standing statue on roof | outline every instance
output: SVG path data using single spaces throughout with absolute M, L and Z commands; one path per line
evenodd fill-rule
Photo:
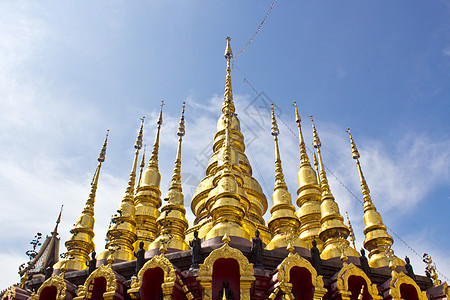
M 89 275 L 93 272 L 95 271 L 97 262 L 96 256 L 96 252 L 94 251 L 93 251 L 91 253 L 91 259 L 86 264 L 87 267 L 88 265 L 88 273 Z
M 371 270 L 369 265 L 367 257 L 365 255 L 365 250 L 361 248 L 360 252 L 361 254 L 361 256 L 359 257 L 361 268 L 366 274 L 370 279 L 371 274 Z
M 408 256 L 405 256 L 405 260 L 406 264 L 405 263 L 405 268 L 407 272 L 407 275 L 413 279 L 415 281 L 416 279 L 413 269 L 412 265 L 410 264 L 410 260 Z
M 137 275 L 140 270 L 143 266 L 144 265 L 145 257 L 144 243 L 142 240 L 139 244 L 139 250 L 133 255 L 137 258 L 136 263 L 135 275 Z
M 311 258 L 313 267 L 315 268 L 318 274 L 322 274 L 321 266 L 322 262 L 322 261 L 320 257 L 320 252 L 318 248 L 317 247 L 317 243 L 314 239 L 312 242 L 312 246 L 310 250 L 311 254 Z
M 201 249 L 201 240 L 198 236 L 198 230 L 195 230 L 194 233 L 194 238 L 193 240 L 189 242 L 189 245 L 192 249 L 192 263 L 190 267 L 192 269 L 197 269 L 199 268 L 199 264 L 202 262 Z
M 251 256 L 254 263 L 254 267 L 261 268 L 263 268 L 262 262 L 263 258 L 263 245 L 262 241 L 259 237 L 260 233 L 257 229 L 255 232 L 255 236 L 252 240 Z

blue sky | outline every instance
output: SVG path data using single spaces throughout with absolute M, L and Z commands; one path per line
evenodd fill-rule
M 36 231 L 46 234 L 52 230 L 61 204 L 66 205 L 59 231 L 64 242 L 89 193 L 89 184 L 106 129 L 111 129 L 109 148 L 101 177 L 96 206 L 96 252 L 102 249 L 109 220 L 122 199 L 133 157 L 133 145 L 139 125 L 139 117 L 146 116 L 145 139 L 148 146 L 153 143 L 156 117 L 161 99 L 166 101 L 161 149 L 162 191 L 166 191 L 171 175 L 176 148 L 176 129 L 182 101 L 186 99 L 186 134 L 183 147 L 183 167 L 187 208 L 196 184 L 203 176 L 222 99 L 225 76 L 225 36 L 231 36 L 232 49 L 236 55 L 253 34 L 273 1 L 181 1 L 98 1 L 91 3 L 60 1 L 2 1 L 0 7 L 0 200 L 7 214 L 0 219 L 0 261 L 5 270 L 0 274 L 4 287 L 18 280 L 17 267 L 26 260 L 25 252 Z M 429 252 L 442 274 L 450 277 L 450 245 L 448 216 L 450 196 L 450 103 L 450 1 L 279 1 L 256 39 L 235 62 L 232 77 L 236 105 L 247 143 L 247 155 L 270 203 L 273 184 L 273 150 L 267 104 L 276 103 L 279 115 L 281 155 L 289 188 L 295 200 L 298 149 L 292 102 L 298 102 L 307 144 L 311 143 L 311 128 L 308 116 L 313 113 L 323 146 L 324 161 L 330 171 L 331 187 L 343 213 L 348 211 L 357 235 L 357 247 L 362 247 L 362 209 L 359 203 L 338 181 L 360 198 L 359 181 L 345 130 L 350 126 L 361 154 L 361 161 L 374 201 L 386 224 L 418 253 Z M 423 274 L 424 267 L 419 258 L 395 237 L 394 249 L 399 257 L 410 256 L 416 273 Z

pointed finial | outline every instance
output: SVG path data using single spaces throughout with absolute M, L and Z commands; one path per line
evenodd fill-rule
M 319 137 L 314 123 L 313 116 L 311 115 L 308 117 L 311 119 L 313 130 L 313 136 L 314 138 L 313 147 L 316 148 L 316 149 L 321 147 L 321 143 Z
M 296 101 L 294 101 L 293 105 L 295 108 L 295 112 L 296 118 L 295 122 L 297 123 L 300 123 L 301 121 L 301 119 L 299 115 L 297 106 Z
M 231 79 L 231 66 L 230 61 L 233 55 L 231 50 L 230 43 L 230 37 L 227 37 L 227 46 L 225 52 L 225 57 L 227 60 L 226 76 L 226 80 L 224 96 L 224 102 L 222 107 L 222 111 L 225 116 L 231 116 L 235 111 L 235 107 L 234 107 L 232 90 Z
M 158 157 L 159 141 L 161 126 L 163 123 L 163 112 L 164 100 L 162 100 L 161 105 L 161 107 L 157 122 L 157 131 L 151 157 L 149 163 L 148 167 L 158 168 Z
M 58 232 L 58 226 L 60 223 L 63 209 L 63 205 L 61 205 L 61 207 L 59 215 L 57 219 L 55 227 L 52 233 L 53 234 L 57 234 Z
M 349 236 L 350 238 L 350 242 L 351 240 L 354 249 L 356 250 L 356 246 L 355 244 L 356 238 L 350 221 L 349 217 L 348 212 L 344 213 L 346 214 L 347 221 L 348 223 L 348 227 L 350 232 Z
M 344 266 L 348 264 L 346 263 L 348 259 L 348 258 L 345 253 L 346 246 L 344 242 L 341 242 L 338 247 L 339 251 L 340 249 L 341 254 L 340 259 L 343 263 Z
M 346 132 L 349 134 L 350 139 L 351 143 L 352 155 L 353 159 L 355 159 L 355 160 L 360 158 L 360 156 L 355 143 L 351 134 L 350 129 L 349 127 Z
M 60 272 L 60 277 L 63 278 L 65 277 L 65 273 L 66 273 L 68 269 L 66 263 L 63 263 L 63 264 L 60 269 L 61 273 Z
M 108 137 L 109 133 L 109 129 L 108 128 L 104 143 L 103 145 L 100 153 L 97 160 L 102 163 L 105 161 L 106 152 Z
M 272 120 L 271 134 L 276 137 L 277 136 L 279 135 L 279 131 L 275 116 L 274 109 L 274 104 L 271 104 Z
M 184 117 L 185 109 L 185 102 L 183 102 L 182 110 L 179 125 L 177 132 L 177 134 L 179 138 L 175 164 L 171 183 L 169 189 L 169 190 L 174 189 L 176 189 L 180 191 L 182 190 L 181 185 L 181 149 L 182 139 L 185 134 L 185 121 Z
M 182 111 L 181 116 L 177 133 L 177 135 L 181 137 L 185 135 L 185 121 L 184 117 L 185 109 L 185 102 L 183 102 Z
M 144 115 L 141 119 L 140 117 L 141 123 L 141 125 L 138 136 L 135 143 L 134 148 L 140 150 L 142 148 L 143 134 L 143 129 L 145 117 Z
M 287 246 L 287 248 L 286 248 L 289 253 L 289 255 L 293 255 L 292 254 L 295 249 L 290 242 Z
M 359 300 L 363 300 L 364 296 L 363 298 L 364 288 L 365 287 L 364 284 L 361 288 L 359 295 L 357 299 Z
M 299 142 L 300 150 L 300 163 L 301 167 L 304 166 L 310 166 L 309 158 L 308 157 L 304 140 L 301 127 L 301 119 L 299 115 L 297 105 L 295 100 L 293 105 L 295 108 L 295 114 L 297 126 L 298 126 L 299 136 L 300 144 Z
M 227 245 L 228 245 L 230 241 L 231 241 L 229 236 L 228 233 L 225 233 L 225 234 L 222 239 L 222 242 Z
M 227 37 L 226 40 L 227 40 L 227 44 L 224 55 L 227 60 L 231 60 L 229 59 L 233 58 L 233 54 L 231 49 L 230 42 L 231 38 L 229 37 Z
M 146 148 L 146 144 L 144 144 L 144 147 L 142 159 L 140 165 L 140 167 L 141 169 L 145 167 L 145 158 Z
M 275 189 L 280 188 L 280 187 L 287 188 L 285 182 L 282 166 L 278 144 L 278 139 L 279 131 L 274 111 L 274 104 L 271 105 L 272 116 L 272 120 L 271 133 L 274 137 L 275 147 Z
M 321 183 L 319 174 L 319 170 L 317 158 L 315 151 L 313 151 L 313 162 L 316 173 L 317 180 L 319 187 L 321 187 Z
M 163 121 L 162 116 L 163 107 L 165 104 L 163 99 L 161 102 L 161 106 L 160 104 L 161 107 L 157 123 L 159 126 L 162 125 Z

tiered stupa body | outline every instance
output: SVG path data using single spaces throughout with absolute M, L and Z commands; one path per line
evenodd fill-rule
M 98 260 L 106 260 L 110 254 L 109 248 L 112 250 L 112 255 L 116 262 L 134 260 L 134 244 L 137 240 L 136 229 L 136 210 L 134 200 L 134 195 L 136 178 L 136 174 L 140 149 L 142 148 L 144 119 L 143 117 L 140 128 L 134 147 L 135 149 L 135 153 L 126 191 L 121 204 L 117 212 L 113 217 L 111 221 L 110 227 L 107 233 L 107 237 L 106 250 L 99 255 Z
M 196 217 L 193 227 L 188 230 L 187 240 L 192 239 L 194 230 L 199 230 L 199 238 L 204 238 L 208 233 L 212 227 L 212 218 L 208 209 L 207 204 L 213 194 L 210 194 L 214 187 L 214 179 L 219 171 L 223 160 L 226 131 L 229 130 L 231 160 L 238 177 L 242 179 L 242 188 L 249 202 L 249 208 L 244 214 L 242 222 L 246 237 L 253 237 L 256 229 L 260 231 L 263 242 L 268 244 L 271 239 L 271 234 L 264 221 L 263 216 L 268 207 L 267 200 L 260 185 L 252 176 L 252 169 L 247 157 L 244 153 L 245 149 L 243 133 L 241 133 L 239 120 L 236 113 L 233 98 L 231 82 L 231 68 L 230 61 L 232 57 L 232 52 L 228 41 L 225 56 L 227 60 L 227 70 L 226 81 L 222 114 L 219 119 L 217 125 L 217 131 L 214 137 L 213 152 L 206 170 L 206 177 L 201 181 L 191 202 L 191 207 L 192 211 Z
M 351 134 L 350 129 L 347 130 L 350 138 L 353 159 L 355 159 L 360 179 L 364 203 L 364 231 L 365 239 L 363 245 L 369 252 L 369 264 L 371 268 L 388 267 L 390 263 L 388 256 L 393 243 L 393 239 L 387 232 L 386 226 L 383 223 L 382 217 L 377 211 L 375 206 L 371 198 L 369 188 L 364 176 L 362 170 L 359 160 L 360 156 L 355 143 Z M 394 256 L 395 261 L 395 265 L 399 266 L 403 266 L 404 262 L 400 259 Z
M 184 196 L 182 192 L 181 179 L 181 149 L 182 139 L 185 134 L 185 123 L 184 116 L 185 104 L 183 101 L 183 107 L 180 121 L 177 133 L 178 137 L 178 145 L 174 169 L 172 178 L 168 193 L 164 200 L 166 201 L 165 205 L 161 208 L 161 213 L 156 222 L 158 226 L 159 236 L 149 245 L 149 250 L 157 249 L 158 251 L 163 245 L 168 252 L 189 250 L 189 247 L 185 240 L 185 233 L 188 227 L 188 222 L 185 216 L 186 212 L 184 205 Z
M 273 232 L 274 236 L 270 242 L 266 247 L 267 250 L 279 249 L 280 248 L 285 249 L 289 245 L 292 247 L 307 248 L 307 244 L 299 237 L 300 222 L 295 213 L 295 208 L 292 204 L 292 199 L 287 187 L 284 177 L 278 143 L 278 139 L 279 131 L 275 116 L 273 103 L 272 105 L 272 122 L 271 133 L 274 137 L 275 149 L 275 182 L 274 191 L 272 195 L 272 208 L 270 209 L 271 217 L 268 222 L 269 229 Z
M 69 232 L 72 234 L 65 244 L 67 251 L 64 259 L 57 263 L 54 268 L 59 269 L 64 266 L 68 270 L 82 270 L 87 268 L 87 263 L 89 260 L 89 254 L 96 248 L 93 241 L 94 235 L 94 225 L 95 221 L 94 216 L 94 207 L 100 172 L 102 164 L 105 160 L 108 135 L 107 134 L 102 148 L 97 160 L 98 160 L 98 165 L 97 167 L 91 183 L 91 190 L 87 201 L 82 213 L 78 218 L 73 229 Z
M 358 258 L 359 254 L 351 247 L 347 238 L 350 232 L 348 228 L 344 223 L 343 217 L 340 213 L 339 208 L 331 191 L 325 171 L 320 148 L 321 148 L 321 143 L 311 115 L 314 139 L 314 148 L 316 148 L 320 169 L 320 175 L 322 195 L 321 202 L 321 221 L 320 219 L 321 229 L 319 235 L 324 242 L 323 249 L 321 253 L 321 259 L 330 259 L 339 258 L 343 256 Z
M 160 189 L 161 177 L 158 164 L 158 157 L 160 134 L 161 126 L 163 122 L 162 115 L 162 108 L 165 103 L 162 103 L 161 108 L 157 122 L 157 129 L 156 136 L 150 160 L 146 169 L 142 174 L 135 197 L 136 219 L 136 224 L 137 240 L 134 245 L 134 249 L 139 249 L 139 243 L 144 241 L 144 249 L 148 248 L 149 244 L 155 240 L 158 234 L 158 229 L 156 221 L 160 214 L 159 208 L 161 205 L 161 193 Z
M 306 242 L 310 248 L 313 240 L 315 240 L 319 249 L 322 249 L 323 241 L 319 238 L 320 228 L 321 210 L 320 206 L 321 200 L 321 190 L 318 181 L 318 173 L 315 172 L 311 166 L 307 153 L 302 131 L 301 126 L 301 121 L 296 104 L 294 101 L 296 121 L 299 133 L 300 159 L 300 167 L 297 175 L 298 183 L 297 198 L 296 202 L 299 207 L 297 215 L 301 223 L 300 232 L 300 238 Z

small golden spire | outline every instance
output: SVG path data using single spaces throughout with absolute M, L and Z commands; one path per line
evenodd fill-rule
M 181 151 L 182 139 L 185 134 L 185 120 L 184 116 L 185 110 L 185 103 L 184 101 L 178 129 L 177 131 L 178 141 L 178 146 L 173 174 L 167 195 L 165 199 L 167 202 L 161 209 L 161 214 L 156 221 L 159 231 L 159 235 L 156 240 L 151 243 L 148 250 L 157 249 L 164 243 L 168 249 L 172 249 L 184 251 L 189 249 L 188 245 L 185 241 L 185 232 L 188 227 L 188 222 L 185 217 L 186 211 L 184 207 L 184 196 L 182 192 L 181 177 Z M 167 232 L 173 237 L 166 243 L 166 238 Z
M 145 117 L 141 118 L 140 117 L 141 123 L 134 147 L 135 149 L 135 153 L 132 166 L 130 173 L 127 187 L 119 209 L 117 210 L 118 214 L 115 214 L 112 218 L 110 227 L 107 233 L 107 240 L 110 241 L 106 244 L 106 248 L 112 248 L 116 250 L 111 254 L 116 261 L 130 261 L 135 259 L 134 254 L 134 249 L 133 244 L 137 241 L 136 226 L 136 214 L 134 195 L 136 180 L 136 174 L 139 155 L 139 152 L 142 147 L 143 135 L 143 130 Z M 108 250 L 106 250 L 100 254 L 98 259 L 101 260 L 107 258 Z
M 438 275 L 436 271 L 436 265 L 433 261 L 430 255 L 426 253 L 424 253 L 423 257 L 423 261 L 426 265 L 426 271 L 430 273 L 429 274 L 431 278 L 433 280 L 433 284 L 434 286 L 438 286 L 442 283 L 441 282 L 438 278 Z
M 98 157 L 98 164 L 93 178 L 91 182 L 91 190 L 87 201 L 82 213 L 78 218 L 73 229 L 69 232 L 72 234 L 65 244 L 67 251 L 66 257 L 70 258 L 59 263 L 59 266 L 66 265 L 69 270 L 82 270 L 86 268 L 86 263 L 89 259 L 89 255 L 95 248 L 93 240 L 94 235 L 95 235 L 93 230 L 95 221 L 94 216 L 94 206 L 100 171 L 102 164 L 105 160 L 109 131 L 108 129 L 102 148 Z
M 150 168 L 151 167 L 158 168 L 158 158 L 159 142 L 161 125 L 163 124 L 163 120 L 162 115 L 163 117 L 163 111 L 164 101 L 161 102 L 161 107 L 157 122 L 157 131 L 151 157 L 149 163 L 148 167 Z
M 387 232 L 386 227 L 383 223 L 381 216 L 377 211 L 372 201 L 367 183 L 364 177 L 359 160 L 360 156 L 352 136 L 349 127 L 347 131 L 350 138 L 353 159 L 355 159 L 360 178 L 364 204 L 364 222 L 365 226 L 364 231 L 365 239 L 363 244 L 366 249 L 370 251 L 368 256 L 369 258 L 369 265 L 373 268 L 389 266 L 389 259 L 386 257 L 387 249 L 393 250 L 391 248 L 393 241 L 392 237 Z M 394 256 L 397 261 L 396 263 L 401 265 L 405 264 L 402 261 Z
M 222 242 L 227 245 L 228 245 L 231 240 L 228 234 L 229 233 L 225 233 L 225 234 L 222 239 Z
M 359 257 L 359 255 L 354 249 L 350 247 L 347 238 L 350 232 L 346 225 L 344 223 L 344 219 L 339 211 L 339 207 L 331 191 L 327 178 L 321 154 L 321 142 L 314 123 L 313 117 L 309 116 L 312 122 L 314 142 L 313 145 L 316 149 L 320 168 L 320 179 L 322 192 L 321 207 L 321 230 L 319 236 L 324 242 L 324 248 L 321 254 L 321 259 L 327 259 L 340 257 L 344 256 Z M 338 249 L 342 247 L 342 251 Z
M 356 239 L 354 231 L 349 218 L 348 212 L 344 213 L 346 214 L 347 221 L 348 223 L 348 227 L 350 231 L 349 237 L 351 242 L 352 242 L 353 248 L 354 249 L 356 250 L 356 244 L 355 246 Z
M 275 116 L 274 106 L 272 103 L 272 120 L 271 133 L 274 137 L 275 151 L 275 180 L 274 191 L 272 195 L 272 200 L 273 204 L 270 210 L 271 214 L 271 217 L 268 222 L 268 225 L 274 236 L 270 242 L 266 247 L 267 250 L 272 250 L 278 248 L 284 248 L 292 243 L 293 245 L 298 247 L 307 248 L 306 243 L 299 238 L 298 234 L 300 225 L 300 221 L 295 214 L 295 207 L 292 205 L 291 196 L 289 192 L 284 178 L 280 155 L 279 151 L 278 140 L 279 131 Z
M 226 295 L 226 290 L 224 287 L 222 293 L 223 293 L 222 300 L 227 300 Z
M 301 126 L 301 120 L 295 100 L 294 102 L 296 122 L 298 127 L 300 152 L 300 166 L 297 174 L 298 184 L 297 197 L 296 202 L 299 208 L 296 214 L 300 221 L 300 238 L 306 242 L 311 248 L 313 239 L 318 243 L 318 248 L 322 249 L 323 241 L 319 238 L 320 228 L 320 220 L 321 216 L 320 211 L 320 205 L 321 193 L 319 184 L 318 175 L 311 166 L 307 153 Z
M 159 247 L 159 251 L 161 255 L 161 256 L 165 256 L 166 251 L 167 253 L 166 243 L 161 243 L 161 246 Z
M 143 171 L 145 167 L 145 156 L 146 148 L 146 144 L 144 144 L 144 148 L 142 157 L 140 165 L 140 168 L 138 181 L 138 185 L 136 190 L 140 187 L 140 183 L 142 176 Z
M 226 77 L 226 81 L 224 97 L 224 101 L 222 109 L 222 112 L 226 115 L 230 115 L 234 114 L 235 110 L 234 104 L 233 101 L 233 97 L 231 81 L 231 64 L 230 62 L 233 56 L 231 49 L 230 42 L 231 38 L 227 36 L 226 41 L 227 39 L 227 46 L 225 52 L 225 57 L 227 61 L 227 66 L 226 70 L 227 74 Z
M 364 286 L 365 288 L 364 284 L 361 288 L 359 295 L 357 299 L 359 300 L 363 300 L 363 296 L 365 295 L 363 295 L 364 291 Z
M 313 150 L 313 165 L 314 163 L 317 179 L 317 181 L 320 187 L 320 185 L 319 171 L 317 157 L 315 152 Z
M 59 216 L 58 216 L 55 227 L 52 233 L 52 235 L 57 235 L 58 233 L 58 225 L 60 224 L 63 208 L 64 205 L 61 205 Z
M 288 250 L 289 256 L 292 255 L 293 251 L 294 253 L 295 247 L 293 247 L 291 243 L 289 243 L 286 248 L 287 252 Z
M 306 164 L 310 166 L 309 158 L 308 157 L 304 140 L 301 127 L 301 119 L 299 115 L 297 105 L 295 100 L 294 102 L 295 112 L 296 118 L 296 122 L 298 127 L 300 144 L 300 155 L 301 153 L 300 159 L 300 163 L 301 165 L 305 165 Z
M 157 122 L 157 130 L 154 144 L 148 166 L 142 173 L 141 178 L 138 184 L 137 192 L 134 199 L 135 208 L 136 230 L 137 238 L 133 248 L 138 249 L 141 241 L 144 242 L 144 249 L 147 249 L 150 243 L 154 241 L 158 234 L 158 230 L 156 220 L 160 213 L 158 209 L 162 205 L 160 187 L 161 175 L 158 166 L 158 153 L 161 127 L 163 123 L 163 111 L 164 101 L 162 101 L 160 111 Z
M 60 272 L 60 277 L 63 278 L 65 277 L 65 273 L 67 272 L 68 268 L 66 263 L 63 263 L 60 269 L 61 273 Z

